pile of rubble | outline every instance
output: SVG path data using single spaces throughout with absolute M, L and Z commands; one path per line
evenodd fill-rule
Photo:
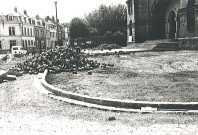
M 21 76 L 24 74 L 34 74 L 43 73 L 46 69 L 52 74 L 63 72 L 71 72 L 76 75 L 78 71 L 82 71 L 84 70 L 88 71 L 88 75 L 92 75 L 92 71 L 94 68 L 98 68 L 101 64 L 96 61 L 86 59 L 83 55 L 82 57 L 82 55 L 78 49 L 74 48 L 63 48 L 57 47 L 56 49 L 50 50 L 37 55 L 25 60 L 24 62 L 20 63 L 18 63 L 13 67 L 6 71 L 2 71 L 2 73 L 0 73 L 0 82 L 3 82 L 3 80 L 16 80 L 16 77 Z M 107 69 L 114 66 L 113 64 L 108 64 L 102 63 L 101 66 L 102 69 Z
M 47 51 L 40 54 L 27 60 L 22 63 L 17 64 L 16 66 L 11 69 L 14 70 L 15 70 L 20 72 L 32 74 L 36 74 L 44 72 L 46 69 L 51 73 L 69 72 L 73 72 L 75 74 L 78 72 L 76 71 L 87 70 L 91 70 L 95 68 L 99 67 L 100 64 L 95 61 L 89 60 L 81 56 L 80 55 L 78 50 L 74 48 L 66 48 L 68 49 L 57 47 L 56 49 Z

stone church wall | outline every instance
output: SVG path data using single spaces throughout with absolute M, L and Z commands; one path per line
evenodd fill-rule
M 143 42 L 147 40 L 161 39 L 166 38 L 171 38 L 169 35 L 171 29 L 169 29 L 169 15 L 171 10 L 174 10 L 176 15 L 175 19 L 176 21 L 176 29 L 175 36 L 174 38 L 178 39 L 179 44 L 181 48 L 194 48 L 192 49 L 198 48 L 198 0 L 195 0 L 195 19 L 194 26 L 193 30 L 189 30 L 188 27 L 187 10 L 188 2 L 189 0 L 127 0 L 128 3 L 128 1 L 132 1 L 131 3 L 133 4 L 134 8 L 134 12 L 129 15 L 128 13 L 128 20 L 127 24 L 128 26 L 130 22 L 132 19 L 132 27 L 129 27 L 132 29 L 133 37 L 134 38 L 136 42 Z M 130 29 L 128 27 L 128 34 L 130 33 Z M 162 36 L 157 37 L 157 35 L 161 35 Z M 157 24 L 156 21 L 160 21 Z

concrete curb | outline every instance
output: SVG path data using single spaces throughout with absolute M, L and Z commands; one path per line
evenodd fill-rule
M 130 112 L 141 112 L 141 109 L 142 111 L 144 107 L 144 112 L 148 112 L 147 111 L 151 112 L 155 111 L 154 112 L 158 111 L 159 112 L 170 112 L 187 113 L 197 113 L 198 109 L 198 102 L 152 102 L 136 101 L 122 100 L 93 97 L 83 95 L 69 92 L 64 91 L 53 86 L 48 84 L 45 79 L 47 75 L 48 71 L 47 70 L 37 79 L 40 79 L 40 83 L 42 87 L 43 87 L 47 90 L 53 94 L 48 94 L 52 97 L 58 99 L 70 101 L 75 101 L 74 105 L 75 104 L 79 104 L 77 103 L 84 104 L 83 106 L 90 106 L 90 103 L 93 107 L 93 105 L 97 106 L 93 108 L 98 108 L 98 106 L 102 107 L 103 109 L 104 107 L 115 108 L 112 110 L 127 110 Z M 146 109 L 150 108 L 149 109 L 149 110 Z

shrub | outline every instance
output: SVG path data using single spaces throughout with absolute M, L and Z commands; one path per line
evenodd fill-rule
M 116 44 L 102 44 L 98 46 L 94 49 L 101 50 L 106 50 L 109 49 L 107 50 L 115 49 L 119 49 L 121 47 Z

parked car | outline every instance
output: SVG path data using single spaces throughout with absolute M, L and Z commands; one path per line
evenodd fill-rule
M 26 51 L 22 46 L 13 46 L 11 52 L 13 55 L 19 54 L 24 55 L 27 53 L 27 49 Z

